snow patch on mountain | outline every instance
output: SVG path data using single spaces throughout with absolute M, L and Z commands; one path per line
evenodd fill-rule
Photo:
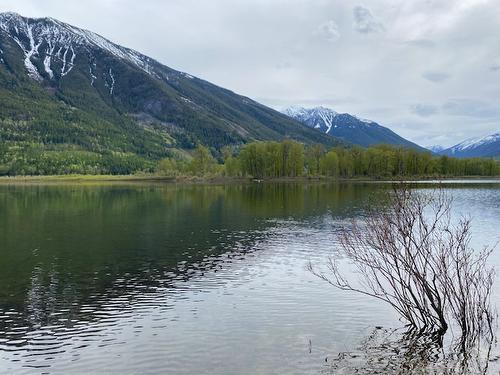
M 36 80 L 43 80 L 39 73 L 37 69 L 31 60 L 31 57 L 37 54 L 40 46 L 41 42 L 36 43 L 33 34 L 33 29 L 32 25 L 25 23 L 20 25 L 25 37 L 29 40 L 29 44 L 27 45 L 21 41 L 21 37 L 18 25 L 14 25 L 14 29 L 17 35 L 11 35 L 13 40 L 17 43 L 22 50 L 25 56 L 24 63 L 30 77 Z M 0 18 L 0 28 L 6 31 L 8 31 L 3 21 L 4 18 Z M 13 18 L 12 14 L 8 14 L 8 20 L 11 20 Z
M 364 123 L 369 125 L 370 124 L 374 124 L 375 122 L 370 120 L 359 117 L 355 115 L 352 116 L 354 117 L 358 120 Z
M 95 62 L 91 62 L 89 65 L 89 71 L 91 79 L 91 86 L 94 86 L 94 84 L 98 77 L 96 76 L 95 71 L 95 70 L 97 66 Z
M 470 150 L 500 141 L 500 131 L 497 133 L 483 137 L 470 138 L 450 148 L 449 150 L 451 153 L 455 153 Z
M 112 96 L 114 91 L 115 85 L 115 78 L 113 74 L 111 67 L 109 70 L 109 73 L 111 80 L 110 95 Z
M 52 69 L 51 68 L 51 62 L 53 54 L 54 54 L 55 46 L 53 46 L 51 41 L 49 41 L 44 60 L 44 67 L 50 78 L 53 79 L 54 77 L 54 73 Z
M 438 154 L 445 150 L 445 147 L 444 147 L 440 145 L 430 145 L 425 148 L 431 151 L 436 154 Z
M 323 107 L 318 107 L 310 109 L 302 107 L 296 106 L 292 106 L 283 110 L 282 112 L 287 115 L 301 122 L 306 123 L 310 126 L 321 131 L 325 133 L 329 133 L 335 125 L 333 124 L 334 120 L 339 114 L 331 109 Z
M 282 110 L 283 113 L 309 127 L 351 143 L 366 147 L 379 144 L 389 144 L 419 149 L 423 148 L 399 136 L 391 130 L 380 125 L 373 121 L 365 119 L 345 113 L 338 113 L 331 109 L 323 107 L 307 108 L 297 106 L 293 106 Z
M 24 63 L 30 77 L 37 80 L 42 80 L 42 76 L 32 61 L 32 57 L 40 57 L 41 53 L 38 48 L 45 42 L 48 46 L 43 59 L 45 72 L 52 78 L 54 77 L 53 62 L 55 58 L 63 64 L 60 73 L 61 77 L 65 76 L 70 73 L 74 66 L 77 55 L 76 50 L 81 46 L 90 52 L 94 48 L 98 48 L 135 65 L 148 74 L 154 75 L 151 59 L 137 52 L 115 44 L 93 32 L 75 27 L 51 18 L 38 18 L 32 19 L 23 17 L 15 13 L 0 13 L 0 29 L 6 32 L 19 46 L 24 53 L 25 57 Z M 90 71 L 92 85 L 95 80 Z
M 303 107 L 297 106 L 291 106 L 289 107 L 284 109 L 282 112 L 290 117 L 296 117 L 303 116 L 308 114 L 309 110 Z
M 369 120 L 353 115 L 341 114 L 329 108 L 323 107 L 322 106 L 311 108 L 306 108 L 298 106 L 292 106 L 284 109 L 282 112 L 290 117 L 294 118 L 302 122 L 310 124 L 313 121 L 317 122 L 313 127 L 317 129 L 321 128 L 325 133 L 329 133 L 334 128 L 338 126 L 333 123 L 335 118 L 342 115 L 348 115 L 366 125 L 377 124 L 373 121 Z
M 298 106 L 292 106 L 281 111 L 285 114 L 303 123 L 305 123 L 309 126 L 324 132 L 325 133 L 331 133 L 331 130 L 341 126 L 334 120 L 340 116 L 349 116 L 357 120 L 366 126 L 377 124 L 375 122 L 355 116 L 346 114 L 341 114 L 331 109 L 320 106 L 313 108 L 306 108 Z M 353 129 L 354 125 L 345 125 Z
M 74 50 L 72 45 L 70 45 L 65 51 L 62 59 L 63 61 L 63 66 L 61 72 L 61 76 L 63 77 L 65 76 L 73 69 L 74 65 L 74 61 L 76 57 L 76 54 Z M 71 49 L 71 61 L 68 61 L 68 53 Z

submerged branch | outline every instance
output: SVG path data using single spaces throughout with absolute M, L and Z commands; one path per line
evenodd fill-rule
M 416 192 L 406 184 L 397 184 L 389 195 L 388 206 L 385 210 L 374 210 L 361 222 L 353 221 L 351 226 L 341 231 L 340 240 L 343 255 L 354 267 L 359 278 L 355 284 L 346 277 L 337 258 L 329 258 L 328 273 L 317 271 L 310 263 L 309 271 L 339 289 L 356 292 L 384 301 L 397 311 L 411 331 L 440 338 L 436 341 L 442 342 L 442 338 L 452 324 L 460 329 L 456 348 L 464 354 L 482 339 L 493 340 L 494 311 L 490 301 L 495 275 L 495 270 L 487 265 L 492 248 L 476 251 L 470 245 L 471 218 L 462 218 L 458 224 L 453 224 L 451 217 L 452 201 L 442 188 L 430 194 Z

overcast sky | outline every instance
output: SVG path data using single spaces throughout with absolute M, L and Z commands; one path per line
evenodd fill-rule
M 2 11 L 14 11 L 26 16 L 49 16 L 96 32 L 116 42 L 146 54 L 173 68 L 190 73 L 278 109 L 290 105 L 327 106 L 339 112 L 346 112 L 376 121 L 394 130 L 403 136 L 424 146 L 438 144 L 449 146 L 469 137 L 486 135 L 500 130 L 500 0 L 370 0 L 360 1 L 338 0 L 13 0 L 2 0 Z

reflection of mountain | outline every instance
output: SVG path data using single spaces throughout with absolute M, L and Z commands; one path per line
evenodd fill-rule
M 179 284 L 192 279 L 202 279 L 206 273 L 217 270 L 223 263 L 234 257 L 241 258 L 254 249 L 255 243 L 262 240 L 276 223 L 275 219 L 290 219 L 305 220 L 330 212 L 341 215 L 366 195 L 367 187 L 362 185 L 338 185 L 326 188 L 320 185 L 262 185 L 241 186 L 180 187 L 174 186 L 146 187 L 25 187 L 0 189 L 0 235 L 2 239 L 2 250 L 0 254 L 0 311 L 10 311 L 9 320 L 0 318 L 0 339 L 14 327 L 29 327 L 19 330 L 11 339 L 21 339 L 26 332 L 49 326 L 59 326 L 77 334 L 82 321 L 99 321 L 107 318 L 118 319 L 140 302 L 161 300 L 166 308 L 171 295 L 180 293 Z

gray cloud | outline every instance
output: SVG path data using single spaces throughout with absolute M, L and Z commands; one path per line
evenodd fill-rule
M 314 32 L 314 35 L 318 36 L 330 42 L 334 42 L 338 40 L 339 39 L 341 35 L 339 31 L 339 28 L 336 22 L 332 20 L 330 20 L 326 22 L 319 25 Z
M 354 25 L 354 29 L 359 32 L 367 34 L 368 33 L 375 33 L 380 32 L 385 30 L 383 24 L 375 19 L 371 13 L 369 9 L 361 6 L 357 6 L 353 8 Z
M 439 83 L 448 80 L 450 77 L 451 76 L 447 73 L 443 72 L 426 72 L 422 74 L 422 77 L 429 81 L 436 83 Z
M 416 104 L 412 106 L 410 108 L 413 113 L 421 117 L 429 117 L 437 113 L 438 113 L 439 109 L 437 106 L 429 104 L 425 104 L 419 103 L 421 104 Z
M 500 105 L 489 101 L 467 98 L 449 99 L 442 107 L 443 111 L 454 116 L 462 116 L 475 118 L 492 119 L 500 118 Z

